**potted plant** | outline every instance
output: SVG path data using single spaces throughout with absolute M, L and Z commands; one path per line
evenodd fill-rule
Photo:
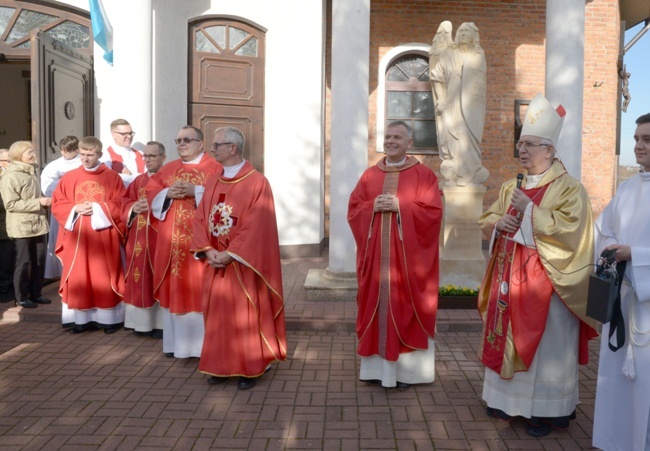
M 439 288 L 438 309 L 475 309 L 477 306 L 478 288 L 475 289 L 448 284 L 440 286 Z

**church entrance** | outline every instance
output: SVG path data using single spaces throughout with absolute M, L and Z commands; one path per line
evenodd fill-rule
M 0 0 L 0 84 L 3 89 L 3 106 L 0 110 L 0 148 L 7 148 L 13 143 L 20 140 L 31 140 L 39 153 L 39 162 L 41 167 L 60 156 L 58 146 L 60 139 L 68 134 L 82 137 L 93 133 L 93 112 L 94 80 L 91 57 L 93 44 L 88 13 L 68 6 L 56 8 L 30 2 Z

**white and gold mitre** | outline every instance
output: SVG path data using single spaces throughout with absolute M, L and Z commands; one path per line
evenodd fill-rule
M 539 94 L 531 101 L 527 109 L 522 128 L 521 136 L 529 135 L 551 140 L 555 145 L 557 143 L 566 113 L 564 108 L 561 104 L 556 109 L 551 104 L 543 95 Z

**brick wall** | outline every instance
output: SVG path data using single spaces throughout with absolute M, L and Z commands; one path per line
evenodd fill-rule
M 545 61 L 545 0 L 455 1 L 390 0 L 371 0 L 370 35 L 370 78 L 368 164 L 373 165 L 383 155 L 376 152 L 377 72 L 381 58 L 390 50 L 403 43 L 430 43 L 440 23 L 445 20 L 452 21 L 454 37 L 457 28 L 464 22 L 474 22 L 479 29 L 481 45 L 485 52 L 487 63 L 487 111 L 482 145 L 483 163 L 491 175 L 485 185 L 487 192 L 484 203 L 486 208 L 495 200 L 502 183 L 521 171 L 518 160 L 514 158 L 514 99 L 531 99 L 539 92 L 544 93 Z M 619 45 L 619 23 L 618 0 L 594 0 L 586 4 L 583 158 L 583 181 L 589 192 L 596 215 L 602 210 L 612 196 L 615 183 L 616 158 L 617 84 L 616 64 Z M 329 171 L 329 140 L 330 120 L 329 93 L 331 14 L 331 0 L 328 3 L 327 80 L 326 129 L 327 133 L 326 166 Z M 438 174 L 440 159 L 436 156 L 417 156 Z M 329 176 L 326 180 L 326 192 L 329 192 Z

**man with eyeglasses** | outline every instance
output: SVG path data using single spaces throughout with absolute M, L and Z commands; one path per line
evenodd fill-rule
M 566 429 L 574 417 L 578 398 L 578 364 L 588 363 L 588 340 L 597 336 L 595 321 L 585 316 L 589 277 L 592 272 L 593 245 L 592 214 L 590 200 L 585 189 L 579 181 L 569 175 L 562 163 L 557 159 L 555 146 L 566 114 L 561 105 L 556 110 L 545 97 L 537 95 L 527 109 L 518 145 L 520 163 L 525 173 L 503 184 L 497 201 L 481 216 L 479 223 L 490 242 L 491 255 L 479 295 L 479 312 L 484 323 L 483 334 L 479 356 L 486 368 L 482 396 L 487 404 L 487 415 L 507 422 L 518 415 L 528 420 L 526 434 L 536 437 L 544 437 L 554 429 Z
M 230 377 L 239 376 L 238 389 L 249 389 L 256 385 L 257 379 L 270 369 L 270 363 L 286 359 L 286 337 L 279 243 L 273 197 L 269 181 L 243 158 L 244 136 L 238 129 L 230 127 L 216 129 L 211 154 L 224 168 L 209 180 L 194 221 L 193 253 L 206 262 L 203 298 L 205 325 L 205 338 L 198 370 L 209 375 L 208 383 L 212 385 L 224 382 Z
M 116 119 L 111 123 L 110 127 L 112 138 L 114 143 L 106 149 L 106 151 L 102 156 L 101 161 L 120 175 L 126 187 L 139 175 L 146 171 L 145 164 L 142 153 L 131 147 L 135 133 L 132 129 L 128 121 L 124 119 Z
M 163 351 L 166 356 L 179 358 L 200 357 L 203 340 L 204 328 L 201 300 L 203 287 L 202 281 L 204 268 L 203 262 L 196 260 L 190 252 L 193 234 L 192 223 L 207 180 L 222 168 L 212 157 L 204 152 L 204 139 L 202 131 L 195 127 L 188 125 L 181 128 L 175 141 L 180 159 L 172 161 L 161 168 L 151 179 L 146 187 L 147 197 L 151 210 L 151 215 L 158 220 L 158 237 L 156 245 L 153 271 L 154 277 L 154 299 L 158 301 L 163 311 Z
M 146 196 L 146 188 L 152 176 L 161 169 L 166 159 L 165 148 L 162 143 L 155 141 L 149 141 L 144 148 L 143 155 L 147 171 L 139 176 L 128 186 L 126 194 L 122 204 L 122 219 L 127 228 L 127 239 L 125 243 L 126 266 L 125 271 L 125 329 L 133 329 L 135 334 L 139 336 L 149 335 L 159 339 L 163 337 L 163 324 L 162 311 L 153 296 L 153 259 L 157 237 L 157 220 L 152 216 Z

